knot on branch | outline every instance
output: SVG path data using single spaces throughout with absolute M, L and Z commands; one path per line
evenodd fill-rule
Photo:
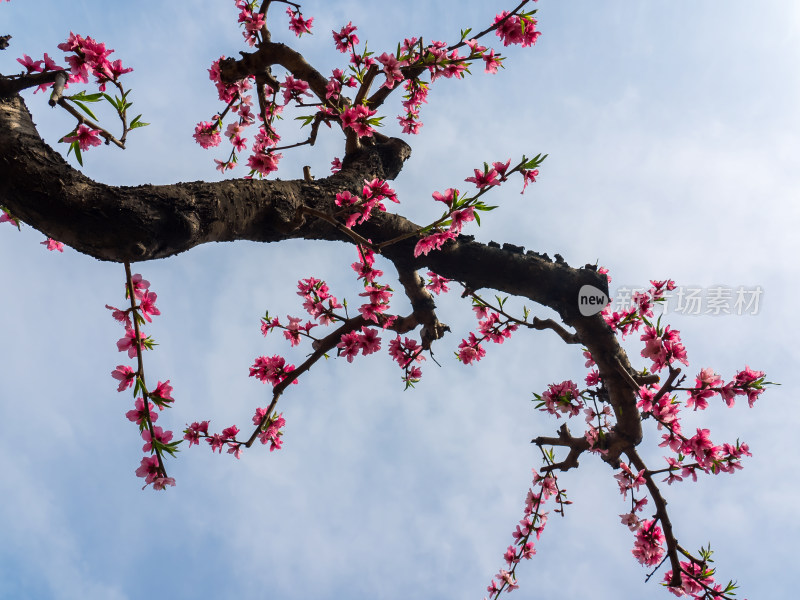
M 380 173 L 381 178 L 387 180 L 394 180 L 402 170 L 404 162 L 411 156 L 411 147 L 403 140 L 376 134 L 371 140 L 362 141 L 360 147 L 353 151 L 346 154 L 342 162 L 342 171 L 354 170 Z

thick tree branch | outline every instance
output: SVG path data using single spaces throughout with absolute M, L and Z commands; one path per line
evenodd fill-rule
M 58 75 L 65 72 L 61 71 L 46 71 L 46 72 L 18 75 L 5 77 L 0 74 L 0 98 L 9 97 L 26 89 L 43 85 L 54 83 Z
M 305 220 L 296 218 L 304 206 L 330 214 L 334 209 L 335 194 L 346 189 L 359 194 L 365 178 L 395 179 L 411 149 L 401 140 L 379 136 L 375 143 L 347 156 L 339 173 L 321 180 L 266 181 L 240 180 L 118 187 L 96 183 L 71 167 L 40 138 L 22 99 L 16 96 L 0 100 L 0 203 L 8 208 L 12 215 L 79 251 L 102 260 L 138 262 L 176 255 L 202 243 L 241 240 L 273 242 L 297 238 L 353 242 L 352 238 L 324 220 L 309 215 Z M 384 248 L 382 254 L 393 262 L 401 274 L 426 267 L 447 278 L 463 282 L 475 290 L 487 288 L 527 298 L 557 311 L 566 325 L 574 328 L 576 339 L 587 346 L 597 364 L 617 420 L 615 432 L 621 446 L 640 443 L 642 436 L 641 423 L 631 382 L 622 372 L 635 373 L 611 330 L 599 315 L 583 318 L 578 309 L 578 291 L 585 283 L 607 291 L 607 279 L 590 266 L 578 270 L 533 252 L 477 243 L 465 235 L 429 255 L 414 257 L 414 236 Z M 398 214 L 380 213 L 355 229 L 359 235 L 376 243 L 418 231 L 419 226 Z

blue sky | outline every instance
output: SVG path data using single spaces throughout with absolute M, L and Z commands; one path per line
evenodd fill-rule
M 240 461 L 192 447 L 167 465 L 179 484 L 165 494 L 144 491 L 133 473 L 141 456 L 138 432 L 124 417 L 132 398 L 118 393 L 109 372 L 124 361 L 114 345 L 121 332 L 103 305 L 123 302 L 123 269 L 67 250 L 63 255 L 44 251 L 40 232 L 0 230 L 0 337 L 0 473 L 0 598 L 133 599 L 148 597 L 363 598 L 481 598 L 521 515 L 531 469 L 540 463 L 530 438 L 552 433 L 559 423 L 532 408 L 531 393 L 585 374 L 581 355 L 548 332 L 520 333 L 471 368 L 451 360 L 452 351 L 474 324 L 469 307 L 454 294 L 439 300 L 440 315 L 453 329 L 436 350 L 441 369 L 428 360 L 418 388 L 403 393 L 399 370 L 385 354 L 319 364 L 280 401 L 287 423 L 284 450 L 247 452 Z M 688 418 L 684 428 L 709 427 L 715 441 L 747 440 L 754 454 L 743 471 L 665 488 L 679 540 L 690 550 L 712 542 L 721 580 L 738 579 L 742 598 L 788 598 L 798 529 L 795 436 L 798 420 L 792 384 L 798 358 L 795 331 L 800 132 L 800 8 L 784 1 L 644 4 L 540 1 L 541 37 L 535 49 L 509 49 L 505 71 L 434 84 L 411 159 L 395 183 L 403 213 L 421 223 L 437 213 L 429 194 L 458 185 L 484 162 L 549 152 L 539 181 L 522 197 L 513 183 L 493 194 L 498 208 L 468 234 L 564 256 L 574 266 L 597 261 L 611 269 L 613 290 L 667 277 L 686 287 L 763 288 L 758 315 L 670 315 L 689 352 L 690 376 L 709 365 L 727 379 L 747 363 L 780 383 L 752 408 L 719 406 Z M 146 360 L 148 379 L 171 379 L 177 404 L 158 421 L 178 431 L 193 420 L 210 419 L 213 427 L 244 426 L 268 390 L 246 374 L 256 355 L 283 353 L 298 363 L 304 354 L 259 334 L 262 313 L 300 314 L 294 283 L 311 275 L 328 280 L 335 295 L 355 301 L 359 288 L 350 275 L 351 247 L 295 242 L 276 245 L 211 244 L 169 259 L 133 267 L 150 281 L 163 315 L 148 329 L 160 345 Z M 16 72 L 16 56 L 62 55 L 55 47 L 72 31 L 104 40 L 129 67 L 134 106 L 152 126 L 132 132 L 126 151 L 103 147 L 85 153 L 85 172 L 96 180 L 119 185 L 217 179 L 213 158 L 190 138 L 195 125 L 220 107 L 206 71 L 213 59 L 243 50 L 233 2 L 161 3 L 3 2 L 1 34 L 13 34 L 11 49 L 0 53 L 0 73 Z M 519 568 L 520 598 L 586 596 L 600 599 L 667 596 L 629 554 L 634 540 L 617 516 L 626 509 L 607 465 L 587 456 L 580 470 L 561 476 L 573 502 L 564 519 L 551 517 L 534 559 Z M 339 65 L 329 32 L 352 20 L 378 55 L 411 35 L 451 41 L 463 27 L 481 28 L 509 4 L 474 2 L 412 2 L 307 2 L 303 14 L 314 17 L 314 34 L 296 41 L 279 18 L 275 38 L 293 43 L 325 72 Z M 297 178 L 305 164 L 320 178 L 343 149 L 340 138 L 327 133 L 314 149 L 286 152 L 280 177 Z M 29 92 L 24 96 L 41 132 L 52 145 L 74 125 Z M 657 465 L 660 455 L 651 429 L 642 451 Z M 391 105 L 386 133 L 397 134 Z M 641 368 L 635 342 L 629 356 Z

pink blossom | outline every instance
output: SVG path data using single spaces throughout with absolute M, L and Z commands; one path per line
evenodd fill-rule
M 447 285 L 451 280 L 440 276 L 435 273 L 431 271 L 427 271 L 427 275 L 431 278 L 429 283 L 425 287 L 432 292 L 437 295 L 441 293 L 445 293 L 449 291 Z
M 355 332 L 351 332 L 342 335 L 341 340 L 337 345 L 340 351 L 340 355 L 345 356 L 348 362 L 352 362 L 353 360 L 358 354 L 360 347 L 358 334 Z
M 396 58 L 394 54 L 384 52 L 377 59 L 383 66 L 383 70 L 386 76 L 386 80 L 382 86 L 389 89 L 393 88 L 396 82 L 400 82 L 404 80 L 404 76 L 401 70 L 402 63 Z
M 261 432 L 258 436 L 262 444 L 270 443 L 270 452 L 281 448 L 282 444 L 281 436 L 284 434 L 281 430 L 285 425 L 285 420 L 280 413 L 271 423 L 267 428 L 266 431 Z
M 224 429 L 223 428 L 222 435 L 226 440 L 234 439 L 240 430 L 234 425 Z
M 398 116 L 397 119 L 401 126 L 403 133 L 408 134 L 416 135 L 421 127 L 423 126 L 423 123 L 418 120 L 418 112 L 410 112 L 403 116 Z
M 170 380 L 163 382 L 159 381 L 157 386 L 155 390 L 150 393 L 151 397 L 157 398 L 165 402 L 172 402 L 175 400 L 171 395 L 173 388 L 170 384 Z
M 649 566 L 657 565 L 660 561 L 664 553 L 663 545 L 665 538 L 661 528 L 656 525 L 654 520 L 649 521 L 645 520 L 637 531 L 635 537 L 635 543 L 632 552 L 634 556 L 642 565 Z
M 637 403 L 637 407 L 641 409 L 645 412 L 651 412 L 653 409 L 652 401 L 656 394 L 659 388 L 657 385 L 651 387 L 641 386 L 638 392 L 640 399 Z
M 159 474 L 159 461 L 158 456 L 153 455 L 151 456 L 142 458 L 141 461 L 140 466 L 136 469 L 135 474 L 139 477 L 145 478 L 146 484 L 153 483 Z
M 566 380 L 559 384 L 549 384 L 548 390 L 543 393 L 541 397 L 545 406 L 541 410 L 553 415 L 560 417 L 559 413 L 566 414 L 570 417 L 577 415 L 583 407 L 583 403 L 580 397 L 576 384 L 570 380 Z
M 340 171 L 342 167 L 342 165 L 341 161 L 337 156 L 331 163 L 331 171 L 332 173 L 336 173 Z
M 132 322 L 129 315 L 129 310 L 124 311 L 115 307 L 109 305 L 105 305 L 105 309 L 106 308 L 112 311 L 112 317 L 129 328 L 132 327 Z
M 345 190 L 345 191 L 337 193 L 335 199 L 335 205 L 342 207 L 351 206 L 358 203 L 361 199 L 356 195 L 351 194 L 351 192 Z
M 486 187 L 495 186 L 499 186 L 500 182 L 496 180 L 497 172 L 494 168 L 488 169 L 482 172 L 478 169 L 474 169 L 474 176 L 465 179 L 465 181 L 474 183 L 478 189 L 482 189 Z
M 137 273 L 132 276 L 131 281 L 133 285 L 133 291 L 136 298 L 140 299 L 147 290 L 149 290 L 150 282 L 142 278 L 142 275 Z
M 28 74 L 42 71 L 42 60 L 34 61 L 31 57 L 26 54 L 23 54 L 23 58 L 18 58 L 16 59 L 20 64 L 26 68 Z
M 350 128 L 360 137 L 364 137 L 372 135 L 373 129 L 368 122 L 371 117 L 376 114 L 377 110 L 372 110 L 362 104 L 357 106 L 350 107 L 343 111 L 340 117 L 343 128 Z
M 222 161 L 218 159 L 213 159 L 216 164 L 215 169 L 223 173 L 234 168 L 236 164 L 232 161 L 228 162 L 229 161 Z
M 636 531 L 642 526 L 638 517 L 635 513 L 631 512 L 620 515 L 622 523 L 628 527 L 632 531 Z
M 209 421 L 203 421 L 201 422 L 195 422 L 185 430 L 184 431 L 184 439 L 189 441 L 189 448 L 193 445 L 199 445 L 199 439 L 201 434 L 205 436 L 208 434 Z
M 451 213 L 451 225 L 449 231 L 456 234 L 460 233 L 465 223 L 475 220 L 474 207 L 470 206 L 468 207 Z
M 197 143 L 199 144 L 205 149 L 218 146 L 221 142 L 221 137 L 216 124 L 209 122 L 202 122 L 197 124 L 193 136 Z
M 153 430 L 156 440 L 161 443 L 166 444 L 172 440 L 173 436 L 173 431 L 165 431 L 159 426 L 154 426 Z M 141 437 L 145 442 L 142 449 L 145 452 L 151 452 L 153 449 L 151 434 L 149 428 L 144 428 L 141 433 Z
M 92 129 L 82 123 L 77 128 L 72 135 L 65 136 L 61 141 L 69 143 L 77 142 L 81 151 L 86 151 L 91 147 L 101 145 L 102 142 L 99 137 L 99 131 Z
M 383 276 L 383 271 L 374 268 L 374 264 L 375 260 L 373 251 L 368 248 L 359 247 L 359 261 L 351 264 L 351 268 L 358 273 L 358 279 L 363 279 L 367 282 L 373 282 L 379 277 Z
M 502 63 L 503 59 L 495 56 L 494 50 L 492 48 L 488 54 L 484 54 L 482 58 L 485 62 L 485 72 L 493 74 L 497 72 L 498 68 L 503 66 Z
M 362 326 L 361 330 L 362 334 L 359 338 L 359 345 L 363 355 L 366 355 L 377 352 L 381 346 L 380 341 L 381 341 L 376 330 L 372 328 Z
M 126 416 L 130 421 L 135 422 L 141 426 L 145 423 L 148 416 L 150 417 L 150 421 L 154 423 L 158 418 L 158 414 L 154 412 L 155 406 L 149 402 L 146 410 L 143 398 L 137 398 L 135 401 L 135 409 L 127 412 Z
M 353 22 L 347 22 L 349 23 L 338 32 L 332 31 L 333 36 L 336 47 L 342 53 L 347 52 L 348 48 L 359 43 L 359 38 L 352 32 L 355 32 L 357 28 L 351 24 Z
M 284 358 L 277 355 L 270 357 L 263 356 L 257 358 L 254 364 L 250 369 L 250 376 L 255 377 L 265 383 L 270 382 L 273 386 L 277 385 L 289 376 L 289 373 L 295 369 L 295 365 L 287 365 Z M 297 384 L 297 379 L 292 382 Z
M 257 173 L 262 176 L 268 176 L 270 173 L 278 170 L 278 161 L 284 156 L 280 153 L 267 152 L 263 153 L 260 152 L 249 156 L 247 164 L 251 169 L 251 173 Z
M 479 361 L 484 357 L 486 353 L 473 333 L 470 333 L 469 339 L 462 339 L 457 355 L 459 360 L 465 364 L 471 364 L 472 362 Z
M 211 446 L 212 452 L 216 451 L 221 454 L 222 449 L 226 441 L 224 437 L 219 434 L 214 434 L 206 438 L 206 442 Z
M 120 381 L 117 391 L 121 392 L 133 386 L 135 378 L 135 373 L 131 367 L 124 365 L 118 365 L 115 370 L 111 372 L 112 377 Z
M 395 190 L 391 188 L 385 180 L 377 178 L 375 178 L 369 181 L 365 179 L 362 194 L 365 199 L 371 199 L 376 201 L 386 199 L 396 203 L 399 203 Z M 385 211 L 385 207 L 378 205 L 379 210 Z
M 764 392 L 760 382 L 765 376 L 764 372 L 752 370 L 747 365 L 745 369 L 737 373 L 734 380 L 736 386 L 742 389 L 736 393 L 745 393 L 748 398 L 748 403 L 751 408 L 754 404 L 755 400 Z
M 508 16 L 508 11 L 504 11 L 495 17 L 495 24 L 503 20 L 496 30 L 496 34 L 503 42 L 504 46 L 519 44 L 525 47 L 534 45 L 540 34 L 535 28 L 537 21 L 531 17 L 521 17 L 517 15 Z
M 630 490 L 638 491 L 641 486 L 646 484 L 646 481 L 644 477 L 645 471 L 644 469 L 635 474 L 626 463 L 620 463 L 621 471 L 613 476 L 617 479 L 621 494 L 625 497 L 627 497 L 627 491 Z
M 313 17 L 306 20 L 302 19 L 302 15 L 299 11 L 295 11 L 288 7 L 286 11 L 290 18 L 290 22 L 289 29 L 299 37 L 304 33 L 311 33 Z
M 140 305 L 139 307 L 142 315 L 147 322 L 153 322 L 150 315 L 157 316 L 161 314 L 159 309 L 155 306 L 155 302 L 157 299 L 157 294 L 146 290 L 140 297 Z
M 144 348 L 143 342 L 146 338 L 143 332 L 139 330 L 139 342 L 136 341 L 136 335 L 134 329 L 127 327 L 126 328 L 125 336 L 117 342 L 118 351 L 122 352 L 127 350 L 129 358 L 133 358 L 137 356 L 137 347 L 142 351 Z
M 530 170 L 525 170 L 523 169 L 520 171 L 523 177 L 524 181 L 522 191 L 519 193 L 523 194 L 525 190 L 529 183 L 536 181 L 536 177 L 540 174 L 539 173 L 538 169 Z
M 309 87 L 308 83 L 302 80 L 295 80 L 291 75 L 287 75 L 285 81 L 280 85 L 284 89 L 283 94 L 284 104 L 288 104 L 293 99 L 297 100 L 298 104 L 302 104 L 302 96 L 312 97 L 312 94 L 308 91 Z
M 452 206 L 453 202 L 458 198 L 460 190 L 449 188 L 443 194 L 439 192 L 434 192 L 432 195 L 433 199 L 444 203 L 448 206 Z
M 536 553 L 533 542 L 526 542 L 522 548 L 522 552 L 521 557 L 527 560 L 531 560 Z
M 63 253 L 64 244 L 55 240 L 51 238 L 47 238 L 47 239 L 39 244 L 46 246 L 47 250 L 52 251 L 58 251 Z
M 407 337 L 401 340 L 399 333 L 396 338 L 389 343 L 389 354 L 402 368 L 406 368 L 415 360 L 420 363 L 425 358 L 421 353 L 421 348 L 416 340 Z
M 510 568 L 514 564 L 519 562 L 519 560 L 516 556 L 516 548 L 510 545 L 504 554 L 504 558 Z
M 455 239 L 456 234 L 449 232 L 437 232 L 439 233 L 434 233 L 420 239 L 416 245 L 414 251 L 414 256 L 417 257 L 422 254 L 427 255 L 432 250 L 439 250 L 448 240 Z
M 585 380 L 587 387 L 592 387 L 598 385 L 601 381 L 598 370 L 594 370 L 590 371 L 590 373 L 586 376 Z
M 0 208 L 0 223 L 7 222 L 19 227 L 17 221 L 7 212 L 4 209 Z
M 174 487 L 176 484 L 175 479 L 171 477 L 156 477 L 153 481 L 153 490 L 165 490 L 167 485 Z
M 682 450 L 686 453 L 694 455 L 701 467 L 710 469 L 720 447 L 714 446 L 709 436 L 711 430 L 696 428 L 696 435 L 685 442 Z

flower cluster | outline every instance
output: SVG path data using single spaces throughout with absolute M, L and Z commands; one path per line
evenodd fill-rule
M 255 3 L 244 0 L 235 0 L 235 5 L 240 11 L 238 17 L 238 22 L 244 29 L 242 34 L 247 44 L 252 47 L 260 41 L 260 33 L 266 24 L 266 15 L 258 11 L 253 10 Z
M 348 191 L 336 193 L 335 204 L 344 209 L 349 208 L 358 211 L 349 214 L 345 222 L 346 228 L 351 228 L 368 220 L 376 209 L 382 212 L 387 210 L 382 200 L 388 200 L 399 203 L 395 192 L 385 180 L 376 178 L 369 181 L 365 180 L 360 197 Z
M 91 37 L 83 37 L 70 32 L 68 40 L 57 47 L 63 51 L 72 54 L 67 56 L 66 60 L 70 67 L 70 82 L 88 83 L 88 77 L 94 75 L 100 91 L 105 93 L 107 82 L 116 83 L 121 75 L 132 71 L 132 68 L 123 67 L 120 60 L 109 61 L 107 57 L 115 51 L 106 48 L 104 43 L 97 42 Z
M 383 52 L 377 55 L 367 50 L 366 43 L 361 50 L 356 28 L 351 21 L 339 30 L 330 31 L 336 50 L 349 56 L 348 65 L 333 69 L 323 92 L 318 88 L 311 90 L 307 82 L 298 79 L 299 72 L 289 70 L 283 89 L 284 106 L 296 99 L 298 107 L 317 107 L 314 113 L 296 117 L 306 125 L 314 124 L 308 140 L 287 147 L 314 143 L 319 123 L 339 123 L 343 131 L 362 139 L 373 136 L 383 117 L 377 115 L 377 108 L 383 101 L 366 100 L 366 93 L 377 73 L 382 78 L 381 87 L 391 92 L 402 84 L 404 91 L 403 114 L 397 117 L 404 133 L 417 134 L 421 126 L 420 107 L 426 102 L 430 85 L 439 78 L 462 79 L 472 63 L 480 63 L 486 73 L 496 73 L 504 58 L 493 49 L 480 44 L 479 39 L 494 31 L 506 47 L 513 44 L 532 47 L 539 35 L 533 13 L 521 13 L 517 9 L 512 13 L 504 12 L 496 15 L 494 24 L 475 38 L 467 39 L 468 30 L 457 44 L 450 45 L 437 39 L 426 45 L 417 37 L 403 39 L 395 52 Z M 234 84 L 222 83 L 218 60 L 209 71 L 218 89 L 220 98 L 228 106 L 213 119 L 199 123 L 194 137 L 205 149 L 218 145 L 223 127 L 222 120 L 229 111 L 236 112 L 236 103 L 251 86 L 254 74 Z M 239 21 L 246 43 L 251 46 L 260 45 L 269 40 L 265 7 L 257 8 L 257 1 L 235 0 Z M 274 96 L 259 96 L 259 114 L 266 135 L 275 141 L 279 138 L 272 119 L 276 112 L 277 81 L 270 83 Z M 263 148 L 255 149 L 248 163 L 252 175 L 265 176 L 275 171 L 280 155 Z M 298 4 L 288 3 L 289 29 L 298 36 L 311 32 L 313 18 L 304 18 Z M 244 142 L 238 143 L 232 138 L 234 148 L 227 160 L 215 159 L 221 173 L 234 168 Z M 525 185 L 535 179 L 536 169 L 527 169 L 523 171 Z M 360 87 L 354 98 L 343 96 L 344 87 L 356 88 Z M 315 97 L 319 102 L 314 104 L 304 102 L 302 97 Z M 422 78 L 426 73 L 429 77 L 428 82 Z
M 302 19 L 302 13 L 298 10 L 294 10 L 291 8 L 287 8 L 286 12 L 290 18 L 290 24 L 289 29 L 299 37 L 306 33 L 310 34 L 313 20 L 313 17 L 306 20 Z
M 465 364 L 470 364 L 481 360 L 487 354 L 481 344 L 485 339 L 500 345 L 526 321 L 513 318 L 502 310 L 506 299 L 497 298 L 498 307 L 494 310 L 482 299 L 472 292 L 473 304 L 473 310 L 478 321 L 478 332 L 481 334 L 479 338 L 474 332 L 470 332 L 468 338 L 462 340 L 456 353 L 458 360 Z
M 497 25 L 496 34 L 501 40 L 505 46 L 514 45 L 520 45 L 524 47 L 534 46 L 541 33 L 535 29 L 537 22 L 531 15 L 509 15 L 508 11 L 504 11 L 495 17 L 495 24 Z
M 528 490 L 525 502 L 523 518 L 519 522 L 512 534 L 515 541 L 513 545 L 509 545 L 503 556 L 506 564 L 506 569 L 500 569 L 498 574 L 494 576 L 487 589 L 490 599 L 495 600 L 503 591 L 510 592 L 519 588 L 515 574 L 517 566 L 522 559 L 530 560 L 536 553 L 534 543 L 530 537 L 535 533 L 537 542 L 548 520 L 548 512 L 542 512 L 542 508 L 545 502 L 552 498 L 559 507 L 554 510 L 558 513 L 563 513 L 563 506 L 572 503 L 566 499 L 566 490 L 559 489 L 557 479 L 552 470 L 548 468 L 544 474 L 540 474 L 533 470 L 533 486 Z M 552 467 L 552 456 L 543 452 L 548 467 Z
M 150 283 L 139 274 L 131 275 L 129 266 L 126 262 L 126 295 L 130 302 L 130 308 L 122 309 L 107 305 L 114 319 L 124 326 L 125 334 L 117 343 L 118 351 L 127 353 L 128 357 L 137 360 L 137 370 L 127 365 L 118 365 L 111 374 L 118 383 L 118 392 L 133 388 L 134 408 L 126 413 L 128 420 L 137 424 L 144 443 L 142 450 L 150 455 L 143 457 L 135 475 L 145 479 L 145 486 L 152 484 L 154 489 L 161 490 L 175 485 L 175 479 L 167 476 L 163 461 L 165 453 L 174 456 L 180 441 L 173 441 L 173 432 L 154 425 L 159 416 L 157 412 L 169 407 L 174 400 L 170 380 L 159 381 L 155 389 L 149 392 L 145 380 L 142 354 L 144 350 L 152 350 L 155 342 L 142 331 L 143 324 L 152 322 L 152 317 L 162 314 L 155 304 L 158 295 L 150 290 Z
M 106 48 L 104 43 L 70 32 L 68 39 L 57 47 L 66 53 L 67 67 L 59 66 L 46 52 L 42 60 L 35 60 L 26 54 L 16 60 L 26 69 L 26 75 L 48 72 L 63 72 L 68 74 L 62 82 L 65 90 L 72 83 L 89 83 L 89 78 L 94 76 L 94 84 L 98 86 L 99 93 L 87 94 L 83 91 L 72 95 L 63 95 L 62 90 L 51 96 L 51 105 L 57 103 L 79 120 L 76 128 L 59 140 L 70 145 L 68 154 L 74 151 L 79 164 L 83 165 L 81 152 L 102 144 L 101 137 L 123 148 L 127 133 L 133 129 L 148 125 L 140 120 L 141 115 L 129 120 L 127 112 L 133 103 L 127 98 L 130 90 L 126 91 L 120 82 L 121 76 L 132 71 L 131 67 L 124 67 L 120 60 L 108 60 L 114 50 Z M 114 109 L 123 124 L 123 131 L 119 140 L 94 122 L 96 118 L 88 104 L 106 100 Z M 45 83 L 38 86 L 34 93 L 53 87 L 55 83 Z M 105 92 L 110 83 L 119 94 L 113 97 Z
M 474 183 L 477 189 L 474 195 L 462 194 L 458 189 L 448 188 L 444 193 L 434 192 L 433 196 L 434 200 L 444 203 L 447 208 L 443 215 L 431 224 L 421 230 L 422 235 L 414 250 L 414 256 L 426 255 L 432 251 L 441 249 L 448 241 L 457 239 L 465 224 L 474 220 L 480 225 L 479 213 L 494 210 L 495 206 L 488 206 L 479 198 L 491 189 L 506 182 L 511 174 L 518 172 L 522 174 L 525 181 L 523 188 L 532 180 L 531 173 L 539 174 L 537 168 L 547 156 L 541 154 L 529 160 L 523 157 L 520 163 L 510 169 L 511 161 L 492 163 L 491 167 L 485 162 L 483 169 L 474 169 L 474 175 L 465 179 L 466 182 Z
M 537 408 L 559 418 L 563 415 L 570 417 L 578 415 L 584 406 L 580 393 L 575 383 L 571 381 L 564 381 L 559 384 L 550 384 L 548 388 L 541 396 L 534 394 L 535 398 L 539 401 Z

